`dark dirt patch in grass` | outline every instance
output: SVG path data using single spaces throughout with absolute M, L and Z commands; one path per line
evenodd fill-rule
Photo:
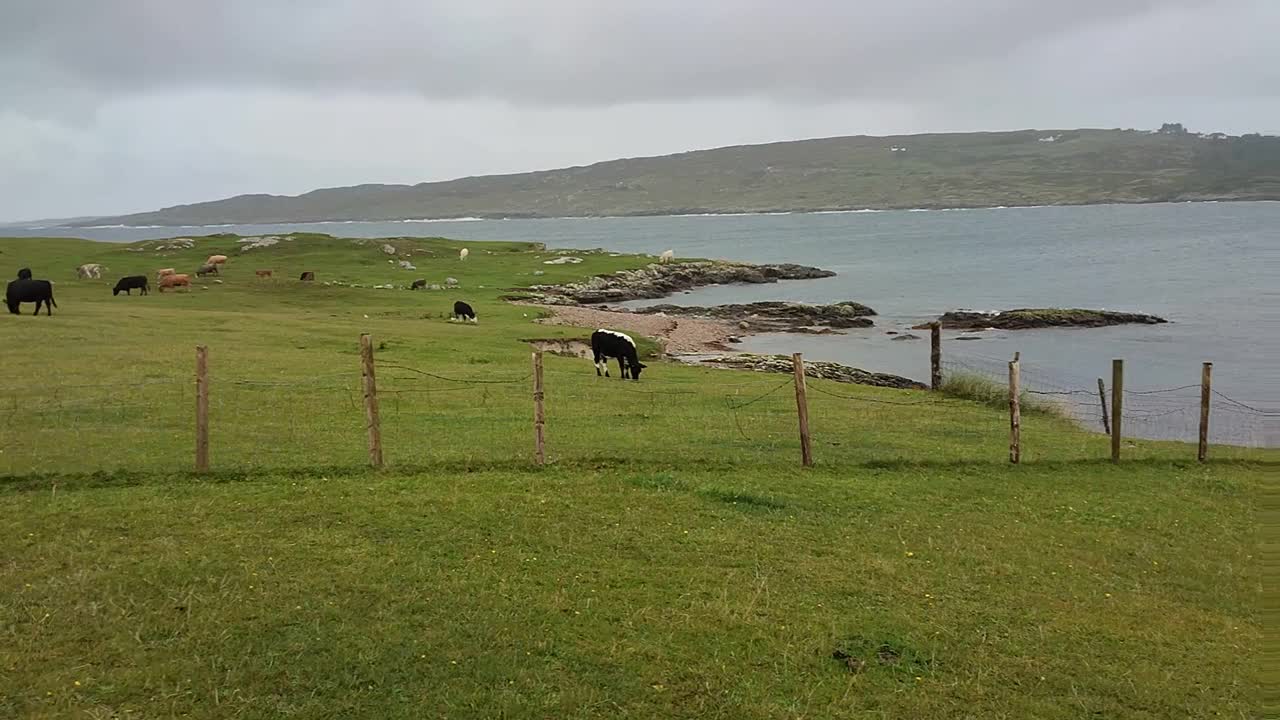
M 697 490 L 696 494 L 702 497 L 745 509 L 756 508 L 770 510 L 782 509 L 786 507 L 784 503 L 765 496 L 747 492 L 731 490 L 715 487 L 705 487 Z
M 833 659 L 839 661 L 853 673 L 879 672 L 888 674 L 902 680 L 912 680 L 925 675 L 933 670 L 935 663 L 932 653 L 923 652 L 901 641 L 894 639 L 876 639 L 854 635 L 837 644 L 831 655 Z
M 654 474 L 638 475 L 627 478 L 626 482 L 632 486 L 644 489 L 662 491 L 685 491 L 689 490 L 688 485 L 669 473 L 656 473 Z

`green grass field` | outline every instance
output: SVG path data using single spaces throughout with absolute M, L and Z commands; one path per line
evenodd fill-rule
M 554 255 L 520 243 L 467 243 L 471 258 L 458 262 L 459 243 L 431 238 L 390 241 L 420 269 L 395 270 L 380 245 L 311 235 L 240 255 L 229 235 L 181 251 L 52 239 L 0 239 L 5 273 L 27 265 L 56 284 L 54 317 L 0 316 L 0 509 L 0 717 L 303 717 L 1166 718 L 1255 717 L 1261 704 L 1262 576 L 1256 515 L 1264 478 L 1275 475 L 1277 452 L 1215 447 L 1202 465 L 1187 444 L 1126 441 L 1124 463 L 1109 464 L 1107 441 L 1045 411 L 1023 417 L 1023 466 L 1008 465 L 1006 414 L 981 402 L 811 380 L 809 396 L 817 468 L 801 470 L 789 378 L 650 361 L 641 383 L 596 377 L 589 360 L 546 357 L 548 467 L 533 467 L 529 338 L 585 337 L 589 330 L 533 324 L 533 310 L 498 300 L 507 288 L 635 267 L 646 259 L 584 252 L 582 265 L 543 265 Z M 115 277 L 171 266 L 189 270 L 214 251 L 233 256 L 223 283 L 197 282 L 192 292 L 111 297 Z M 362 331 L 375 338 L 387 470 L 367 470 L 357 345 Z M 194 345 L 210 347 L 212 473 L 193 475 Z M 375 290 L 321 284 L 438 282 L 458 278 L 458 291 Z M 73 268 L 90 260 L 110 266 L 109 280 L 75 281 Z M 445 321 L 455 297 L 478 309 L 476 326 Z M 274 281 L 254 280 L 256 268 L 272 268 Z M 293 280 L 314 269 L 318 284 Z

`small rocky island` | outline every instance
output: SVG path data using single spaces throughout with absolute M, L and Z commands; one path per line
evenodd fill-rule
M 586 305 L 614 303 L 640 299 L 657 299 L 687 290 L 718 284 L 763 284 L 786 280 L 797 280 L 833 277 L 837 273 L 819 268 L 792 264 L 768 264 L 760 265 L 719 261 L 698 261 L 667 264 L 651 264 L 642 268 L 593 277 L 585 282 L 560 285 L 535 285 L 519 289 L 520 295 L 509 295 L 506 299 L 527 301 L 551 305 Z
M 707 318 L 734 322 L 744 331 L 753 333 L 776 332 L 811 333 L 819 334 L 838 329 L 873 326 L 872 316 L 876 315 L 875 310 L 865 305 L 850 301 L 824 305 L 777 301 L 764 301 L 742 304 L 728 304 L 708 307 L 696 306 L 681 306 L 665 304 L 633 309 L 634 313 Z
M 1012 330 L 1061 327 L 1089 328 L 1128 324 L 1160 324 L 1168 322 L 1163 318 L 1151 315 L 1100 310 L 1047 308 L 1037 309 L 1023 308 L 991 313 L 965 310 L 946 312 L 937 320 L 944 329 L 977 330 L 989 329 Z M 923 323 L 912 329 L 929 329 L 930 323 Z

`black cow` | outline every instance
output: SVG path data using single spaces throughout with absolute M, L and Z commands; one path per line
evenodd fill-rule
M 32 279 L 32 271 L 28 268 L 23 268 L 18 271 L 17 278 L 27 280 Z
M 24 279 L 19 279 L 10 282 L 7 287 L 6 296 L 6 303 L 10 312 L 16 315 L 20 310 L 20 303 L 33 302 L 37 305 L 33 314 L 38 315 L 42 303 L 45 304 L 47 315 L 51 316 L 52 307 L 57 306 L 53 298 L 52 283 L 46 280 Z
M 140 295 L 149 295 L 149 287 L 147 276 L 138 275 L 136 276 L 127 276 L 120 279 L 113 289 L 113 296 L 117 296 L 119 292 L 124 291 L 127 295 L 131 295 L 131 289 L 140 289 Z
M 638 380 L 642 370 L 646 366 L 638 360 L 637 348 L 633 339 L 624 333 L 599 328 L 591 335 L 591 344 L 597 375 L 609 376 L 607 361 L 611 358 L 617 358 L 620 370 L 621 378 Z
M 418 279 L 413 281 L 410 287 L 411 290 L 416 290 L 420 289 L 425 288 L 427 283 L 425 279 Z
M 459 301 L 455 301 L 453 308 L 453 320 L 464 321 L 477 322 L 476 315 L 471 306 L 465 302 Z

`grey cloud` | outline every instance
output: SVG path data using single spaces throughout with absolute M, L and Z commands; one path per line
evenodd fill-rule
M 1135 22 L 1170 11 L 1187 10 L 1198 16 L 1245 11 L 1280 20 L 1272 1 L 1148 0 L 1081 0 L 1067 5 L 1029 0 L 973 0 L 964 3 L 929 0 L 780 0 L 607 2 L 592 0 L 477 0 L 471 3 L 410 0 L 333 0 L 311 4 L 277 0 L 170 1 L 156 0 L 9 0 L 0 34 L 0 86 L 28 94 L 51 85 L 81 92 L 152 92 L 196 86 L 277 88 L 306 91 L 414 92 L 429 98 L 495 98 L 529 104 L 602 104 L 754 95 L 775 98 L 891 98 L 952 89 L 951 76 L 958 67 L 1005 63 L 1015 71 L 1017 58 L 1039 47 L 1096 28 Z M 1129 39 L 1134 56 L 1124 69 L 1141 69 L 1141 54 L 1158 52 L 1168 45 L 1166 37 L 1140 34 Z M 1236 29 L 1262 39 L 1261 28 L 1245 23 Z
M 0 219 L 133 211 L 248 192 L 299 193 L 318 187 L 374 182 L 418 182 L 475 174 L 519 171 L 715 146 L 833 135 L 1091 126 L 1151 127 L 1173 120 L 1201 130 L 1276 132 L 1280 115 L 1280 1 L 1270 0 L 776 0 L 0 0 Z

